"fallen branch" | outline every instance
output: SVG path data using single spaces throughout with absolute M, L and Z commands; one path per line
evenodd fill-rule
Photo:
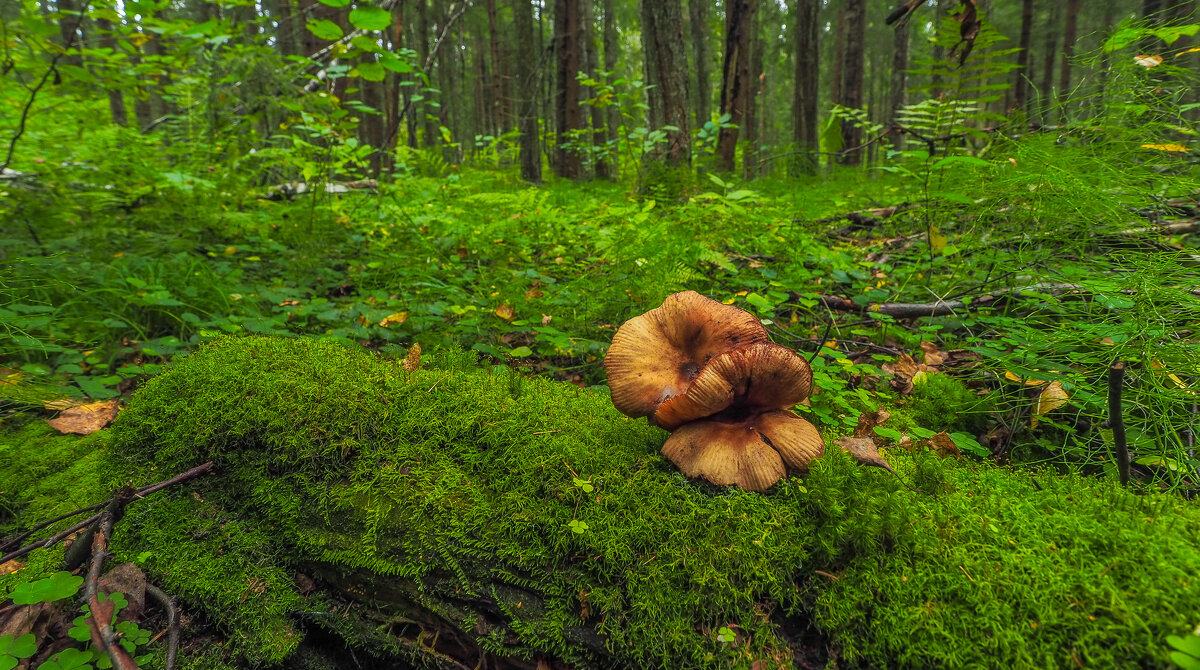
M 180 633 L 180 624 L 176 598 L 167 594 L 152 584 L 146 584 L 146 593 L 159 602 L 167 614 L 168 624 L 167 634 L 168 642 L 164 670 L 174 670 L 178 652 Z
M 0 565 L 25 555 L 38 548 L 48 548 L 56 544 L 74 533 L 89 527 L 101 519 L 105 512 L 100 512 L 49 538 L 32 543 L 0 557 Z M 168 487 L 211 472 L 215 469 L 215 463 L 210 461 L 193 468 L 170 479 L 134 490 L 132 494 L 132 499 L 139 499 Z M 61 520 L 94 509 L 111 504 L 111 500 L 102 503 L 77 510 L 63 516 L 56 520 Z M 39 530 L 57 521 L 52 519 L 50 522 L 44 522 L 32 530 Z
M 1108 398 L 1109 424 L 1113 432 L 1114 449 L 1120 481 L 1123 486 L 1128 485 L 1130 474 L 1130 460 L 1123 419 L 1122 402 L 1122 390 L 1125 367 L 1124 362 L 1117 362 L 1109 367 L 1108 382 Z
M 92 553 L 85 584 L 84 599 L 89 605 L 92 616 L 87 619 L 93 644 L 109 656 L 114 670 L 138 670 L 138 666 L 129 653 L 120 644 L 120 636 L 112 627 L 112 620 L 116 607 L 110 598 L 101 603 L 97 590 L 99 578 L 104 561 L 108 555 L 107 546 L 115 523 L 123 515 L 125 505 L 133 499 L 135 491 L 132 487 L 123 487 L 111 500 L 100 516 L 99 525 L 92 539 Z

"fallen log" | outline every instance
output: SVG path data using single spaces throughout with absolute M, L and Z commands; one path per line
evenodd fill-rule
M 666 432 L 616 413 L 607 395 L 478 365 L 464 352 L 427 352 L 418 371 L 330 341 L 241 338 L 208 345 L 144 385 L 118 419 L 94 473 L 51 474 L 39 489 L 69 492 L 150 480 L 212 460 L 218 473 L 131 505 L 109 543 L 118 560 L 141 555 L 156 581 L 221 627 L 228 645 L 182 646 L 181 655 L 224 652 L 223 664 L 296 666 L 312 649 L 303 629 L 324 628 L 377 667 L 486 668 L 820 668 L 836 659 L 839 667 L 959 667 L 1004 661 L 1018 667 L 1072 667 L 1075 656 L 1107 668 L 1165 664 L 1164 637 L 1194 625 L 1186 616 L 1200 608 L 1200 592 L 1176 584 L 1200 571 L 1198 540 L 1177 529 L 1200 525 L 1200 511 L 1167 494 L 1125 492 L 1104 481 L 1046 475 L 1036 491 L 1025 476 L 983 464 L 963 464 L 926 452 L 892 451 L 888 461 L 926 495 L 906 490 L 888 473 L 861 468 L 837 449 L 816 460 L 805 478 L 787 478 L 763 494 L 715 488 L 683 478 L 658 452 Z M 20 469 L 0 469 L 0 490 L 23 492 Z

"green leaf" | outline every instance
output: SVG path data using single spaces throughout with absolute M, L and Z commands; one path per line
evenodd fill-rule
M 1180 651 L 1193 657 L 1196 661 L 1200 662 L 1200 636 L 1196 635 L 1178 636 L 1171 635 L 1166 638 L 1168 645 Z
M 971 156 L 947 156 L 935 162 L 931 167 L 934 169 L 954 164 L 962 164 L 980 167 L 989 167 L 990 163 L 982 159 Z
M 391 53 L 382 54 L 379 62 L 384 68 L 397 73 L 410 73 L 414 71 L 412 64 L 406 60 L 402 59 Z M 414 96 L 414 100 L 418 96 Z
M 370 37 L 365 35 L 357 35 L 350 42 L 352 46 L 365 52 L 376 53 L 382 53 L 383 51 L 376 39 Z
M 60 571 L 44 579 L 17 585 L 9 595 L 15 604 L 24 605 L 46 602 L 52 602 L 74 596 L 85 579 L 65 571 Z
M 339 8 L 348 6 L 352 0 L 319 0 L 321 3 L 331 7 Z
M 350 71 L 349 75 L 353 77 L 356 76 L 369 81 L 381 81 L 386 77 L 386 72 L 381 64 L 377 62 L 364 62 L 359 64 Z
M 341 38 L 344 34 L 342 29 L 336 24 L 331 21 L 323 19 L 309 21 L 306 26 L 309 31 L 318 38 L 329 41 L 333 41 Z
M 353 9 L 349 14 L 349 21 L 356 28 L 363 30 L 382 30 L 390 25 L 392 20 L 391 14 L 386 10 L 379 7 L 371 6 L 366 6 Z
M 15 659 L 31 657 L 37 651 L 37 647 L 34 634 L 30 633 L 14 639 L 12 635 L 8 635 L 0 636 L 0 655 L 6 655 L 13 658 L 12 667 L 16 665 Z
M 889 428 L 878 426 L 872 428 L 876 434 L 887 438 L 898 440 L 902 438 L 903 434 L 899 431 Z
M 523 358 L 532 355 L 532 350 L 527 346 L 522 346 L 511 349 L 508 353 L 509 356 L 517 358 Z
M 38 666 L 38 670 L 80 670 L 91 667 L 89 663 L 93 662 L 94 654 L 93 650 L 82 650 L 74 648 L 67 648 L 52 657 L 44 663 Z

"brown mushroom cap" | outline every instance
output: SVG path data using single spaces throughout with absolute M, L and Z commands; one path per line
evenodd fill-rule
M 751 413 L 762 410 L 788 408 L 809 396 L 812 388 L 812 373 L 807 361 L 790 349 L 771 343 L 758 343 L 714 357 L 700 372 L 684 393 L 664 401 L 653 414 L 653 422 L 669 430 L 698 419 L 711 416 L 732 407 L 744 413 Z
M 762 492 L 769 488 L 786 474 L 785 465 L 805 471 L 809 463 L 823 453 L 824 442 L 813 425 L 787 410 L 772 410 L 753 414 L 735 421 L 711 420 L 696 421 L 682 426 L 669 437 L 661 452 L 689 477 L 701 477 L 717 485 L 735 485 L 745 490 Z
M 768 340 L 767 333 L 757 318 L 745 311 L 707 298 L 692 290 L 670 295 L 662 305 L 624 323 L 617 331 L 604 361 L 613 402 L 619 411 L 632 417 L 651 416 L 663 401 L 684 393 L 711 359 L 730 350 Z

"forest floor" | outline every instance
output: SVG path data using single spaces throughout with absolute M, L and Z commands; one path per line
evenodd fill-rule
M 164 173 L 159 180 L 106 188 L 84 166 L 47 165 L 22 185 L 29 205 L 0 238 L 7 262 L 0 277 L 1 409 L 6 425 L 17 429 L 81 403 L 111 412 L 172 362 L 208 341 L 239 333 L 334 339 L 399 360 L 416 344 L 435 356 L 452 344 L 519 372 L 585 387 L 604 386 L 603 356 L 617 327 L 677 291 L 692 290 L 756 314 L 776 341 L 811 357 L 816 393 L 799 411 L 829 434 L 848 434 L 864 415 L 886 407 L 895 417 L 870 431 L 880 447 L 933 447 L 961 458 L 1115 479 L 1122 438 L 1114 432 L 1114 408 L 1124 428 L 1135 486 L 1191 499 L 1200 489 L 1197 423 L 1200 215 L 1195 183 L 1151 152 L 1124 166 L 1096 157 L 1087 145 L 1046 138 L 1007 146 L 1007 161 L 925 161 L 884 172 L 840 171 L 824 178 L 735 182 L 708 176 L 681 198 L 640 196 L 620 183 L 524 185 L 504 171 L 438 169 L 384 183 L 354 183 L 348 192 L 289 195 L 269 186 L 230 185 L 206 174 Z M 1 453 L 23 447 L 8 430 Z

